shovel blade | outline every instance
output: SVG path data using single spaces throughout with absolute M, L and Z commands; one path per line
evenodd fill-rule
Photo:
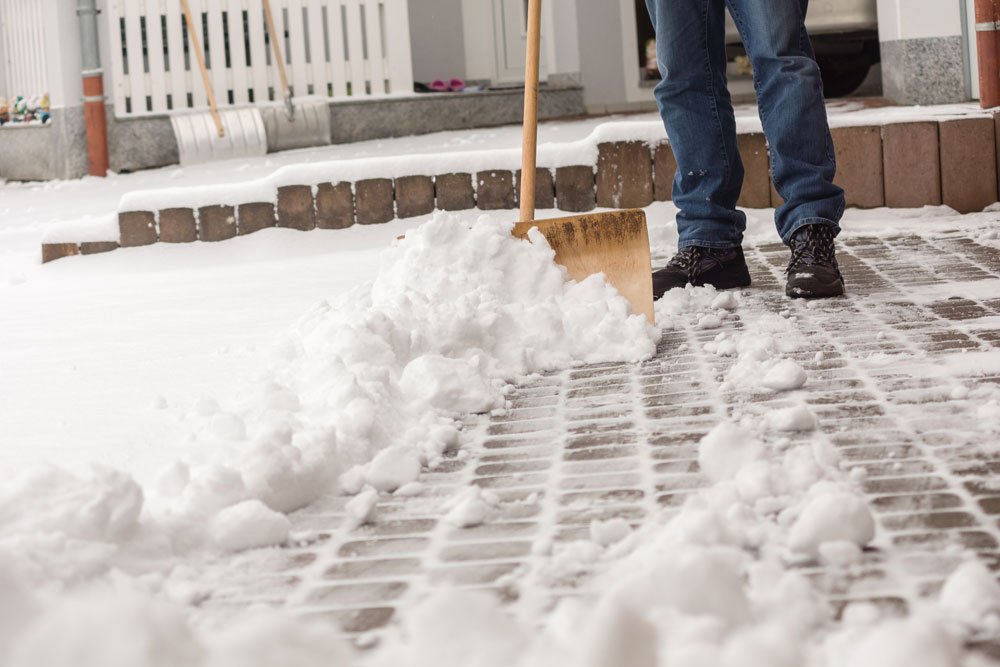
M 650 324 L 654 324 L 652 269 L 645 213 L 638 209 L 623 210 L 517 223 L 512 231 L 515 236 L 526 239 L 530 229 L 536 226 L 555 252 L 555 261 L 566 268 L 571 278 L 579 281 L 595 273 L 603 273 L 609 282 L 631 303 L 632 313 L 645 315 Z

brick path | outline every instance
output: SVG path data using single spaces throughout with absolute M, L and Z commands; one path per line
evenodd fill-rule
M 399 611 L 428 590 L 447 585 L 486 589 L 512 600 L 528 588 L 544 600 L 586 592 L 590 573 L 584 568 L 570 577 L 547 577 L 544 554 L 549 543 L 587 538 L 590 520 L 621 516 L 636 526 L 665 508 L 677 507 L 701 483 L 695 454 L 698 440 L 723 417 L 756 414 L 790 404 L 790 395 L 719 392 L 720 378 L 731 361 L 702 349 L 721 332 L 739 332 L 754 318 L 782 313 L 808 338 L 792 356 L 809 372 L 808 385 L 791 396 L 806 402 L 821 421 L 818 433 L 791 436 L 792 441 L 825 437 L 849 463 L 868 472 L 863 487 L 889 546 L 866 551 L 863 564 L 849 575 L 806 564 L 805 571 L 838 610 L 849 601 L 866 600 L 902 613 L 919 596 L 936 590 L 967 548 L 976 551 L 993 570 L 1000 570 L 1000 483 L 1000 450 L 980 446 L 974 429 L 977 403 L 951 398 L 957 384 L 1000 383 L 999 375 L 971 376 L 975 365 L 954 363 L 963 352 L 1000 348 L 1000 289 L 990 299 L 965 296 L 990 293 L 975 284 L 1000 276 L 1000 252 L 968 240 L 958 231 L 887 239 L 844 237 L 840 256 L 852 297 L 821 303 L 789 302 L 781 292 L 787 249 L 777 244 L 747 248 L 755 287 L 744 294 L 742 307 L 718 329 L 700 330 L 691 322 L 665 334 L 655 358 L 639 365 L 609 364 L 553 372 L 517 389 L 507 414 L 468 419 L 463 454 L 422 475 L 424 494 L 412 499 L 384 498 L 378 506 L 376 525 L 348 531 L 340 529 L 345 498 L 333 496 L 293 516 L 296 530 L 315 530 L 315 540 L 297 547 L 253 552 L 204 566 L 204 579 L 214 590 L 201 607 L 208 618 L 234 612 L 252 603 L 283 605 L 305 614 L 325 616 L 354 638 L 387 625 Z M 503 500 L 498 516 L 481 527 L 459 530 L 442 523 L 441 500 L 469 483 L 492 490 Z M 979 648 L 999 658 L 998 646 L 984 640 Z

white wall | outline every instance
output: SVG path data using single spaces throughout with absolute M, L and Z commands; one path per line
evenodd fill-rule
M 880 40 L 884 42 L 903 39 L 913 39 L 957 36 L 962 34 L 961 8 L 958 0 L 878 0 L 877 4 Z
M 424 82 L 440 79 L 446 80 L 453 77 L 476 78 L 466 69 L 464 39 L 463 0 L 409 0 L 410 33 L 414 80 Z
M 44 3 L 45 31 L 47 48 L 46 57 L 47 77 L 52 108 L 73 107 L 82 106 L 81 50 L 79 28 L 79 18 L 76 13 L 76 0 L 38 0 Z

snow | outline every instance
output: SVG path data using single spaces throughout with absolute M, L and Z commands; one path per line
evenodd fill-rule
M 807 374 L 796 362 L 790 359 L 783 359 L 771 367 L 765 375 L 762 381 L 762 385 L 767 388 L 777 391 L 786 391 L 800 388 L 807 382 Z
M 652 354 L 658 335 L 599 279 L 568 285 L 537 236 L 532 245 L 509 237 L 509 213 L 448 215 L 328 233 L 270 230 L 221 244 L 131 249 L 39 267 L 19 259 L 0 276 L 0 405 L 4 485 L 0 485 L 0 665 L 193 665 L 350 664 L 356 659 L 339 637 L 287 611 L 244 610 L 218 625 L 196 623 L 191 610 L 203 594 L 187 585 L 186 565 L 205 555 L 316 539 L 291 529 L 285 514 L 327 494 L 342 493 L 347 527 L 377 522 L 376 502 L 390 492 L 394 502 L 426 502 L 454 528 L 489 527 L 502 505 L 496 493 L 459 485 L 448 499 L 424 498 L 420 477 L 460 447 L 460 417 L 505 406 L 508 385 L 532 373 L 590 362 L 641 359 Z M 817 436 L 824 422 L 792 393 L 809 381 L 799 362 L 794 312 L 745 315 L 746 294 L 694 288 L 674 291 L 655 306 L 660 327 L 698 327 L 705 349 L 727 360 L 718 390 L 740 396 L 733 410 L 699 443 L 698 464 L 708 485 L 634 529 L 623 519 L 592 523 L 576 543 L 540 539 L 531 550 L 543 564 L 536 576 L 571 583 L 579 572 L 597 571 L 586 599 L 567 597 L 545 616 L 532 615 L 530 586 L 520 617 L 483 592 L 441 591 L 399 615 L 400 624 L 366 660 L 383 665 L 645 665 L 664 664 L 770 666 L 959 665 L 961 638 L 996 629 L 1000 594 L 983 566 L 963 565 L 946 583 L 932 612 L 894 622 L 862 608 L 847 610 L 843 627 L 830 624 L 829 609 L 795 565 L 806 558 L 849 569 L 861 563 L 879 536 L 856 486 L 860 481 Z M 990 214 L 960 218 L 942 208 L 911 212 L 849 212 L 846 226 L 877 236 L 931 224 L 995 225 Z M 649 207 L 654 251 L 665 255 L 675 241 L 669 203 Z M 970 371 L 995 368 L 995 355 L 984 352 L 939 357 L 934 361 Z M 952 398 L 976 403 L 982 419 L 995 419 L 997 396 L 967 388 Z M 773 238 L 769 212 L 751 212 L 750 238 Z M 49 188 L 71 203 L 78 184 Z M 732 334 L 713 331 L 736 320 L 746 323 Z M 920 298 L 950 297 L 934 288 Z M 1 195 L 28 189 L 5 184 Z M 89 468 L 92 459 L 119 469 Z M 47 457 L 67 467 L 40 466 Z
M 380 452 L 368 463 L 365 478 L 368 484 L 380 492 L 391 493 L 403 486 L 410 483 L 415 482 L 421 471 L 421 462 L 419 456 L 410 448 L 396 445 L 388 447 Z
M 875 522 L 864 498 L 852 492 L 840 490 L 833 490 L 822 493 L 818 493 L 805 505 L 789 531 L 789 546 L 793 551 L 812 556 L 819 556 L 822 545 L 833 542 L 848 542 L 858 547 L 866 547 L 875 537 Z
M 941 608 L 949 618 L 962 625 L 966 629 L 976 631 L 989 630 L 995 633 L 1000 626 L 1000 587 L 993 573 L 977 560 L 970 560 L 959 566 L 946 580 L 939 593 L 939 603 Z
M 631 526 L 622 517 L 618 517 L 605 521 L 594 520 L 590 522 L 589 530 L 590 539 L 597 544 L 601 546 L 608 546 L 619 542 L 626 538 L 631 532 Z
M 776 431 L 807 431 L 815 429 L 817 425 L 816 417 L 805 404 L 800 403 L 787 408 L 775 410 L 769 413 L 766 418 L 768 425 Z
M 259 500 L 251 499 L 228 507 L 220 511 L 212 518 L 209 530 L 213 544 L 226 551 L 238 551 L 281 544 L 287 539 L 291 528 L 291 523 L 285 515 L 273 510 Z

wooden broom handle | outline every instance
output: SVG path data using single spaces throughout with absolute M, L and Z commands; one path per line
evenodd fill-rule
M 225 131 L 217 109 L 216 102 L 212 86 L 207 71 L 202 50 L 195 25 L 189 7 L 188 0 L 181 0 L 181 2 L 187 25 L 189 36 L 196 58 L 198 62 L 209 103 L 211 112 L 219 137 L 224 137 Z
M 270 6 L 269 0 L 263 0 L 263 4 L 275 59 L 278 66 L 284 96 L 288 96 L 289 92 L 289 88 L 284 60 L 282 54 L 279 43 L 279 37 L 276 30 Z
M 520 222 L 526 222 L 534 219 L 537 139 L 537 103 L 539 76 L 539 61 L 541 18 L 541 0 L 529 0 L 527 22 L 524 94 L 524 108 L 520 194 Z

